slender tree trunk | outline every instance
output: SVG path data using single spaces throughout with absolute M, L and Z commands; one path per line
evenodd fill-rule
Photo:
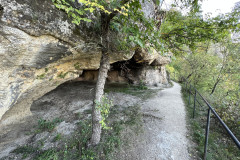
M 210 95 L 212 95 L 214 92 L 217 86 L 220 81 L 220 79 L 218 78 L 214 85 L 212 90 L 211 91 Z
M 102 97 L 104 93 L 104 88 L 107 76 L 108 70 L 110 69 L 109 46 L 109 32 L 110 22 L 112 18 L 118 14 L 118 13 L 119 12 L 115 11 L 110 14 L 110 15 L 103 12 L 101 12 L 101 32 L 102 40 L 101 44 L 102 54 L 99 71 L 98 78 L 95 90 L 95 96 L 93 104 L 92 113 L 92 134 L 91 138 L 90 143 L 91 146 L 95 146 L 100 142 L 101 136 L 101 127 L 102 129 L 100 122 L 102 117 L 100 111 L 96 109 L 97 106 L 95 102 L 101 102 Z M 123 0 L 122 2 L 121 0 L 121 5 L 127 4 L 126 3 L 130 0 Z M 120 6 L 118 9 L 121 10 Z
M 221 75 L 224 67 L 225 66 L 223 61 L 223 64 L 220 70 L 219 74 L 215 83 L 211 91 L 210 95 L 212 95 L 214 93 L 217 86 L 221 79 Z
M 99 102 L 101 102 L 102 97 L 104 93 L 104 88 L 107 76 L 108 71 L 110 67 L 109 54 L 109 44 L 108 35 L 109 31 L 110 17 L 104 13 L 102 13 L 101 15 L 101 19 L 102 39 L 102 54 L 99 71 L 98 76 L 98 78 L 95 90 L 95 96 L 93 104 L 92 113 L 92 134 L 91 138 L 90 143 L 91 146 L 95 146 L 100 142 L 101 136 L 101 129 L 102 127 L 100 123 L 102 117 L 101 116 L 100 110 L 96 109 L 97 105 L 96 106 L 96 101 Z
M 102 53 L 102 56 L 100 66 L 97 83 L 96 86 L 95 96 L 93 105 L 92 114 L 92 132 L 91 143 L 90 141 L 91 146 L 94 146 L 98 144 L 100 140 L 101 136 L 101 128 L 102 128 L 100 123 L 101 119 L 101 115 L 100 110 L 96 109 L 97 106 L 95 102 L 101 102 L 101 99 L 104 93 L 104 86 L 106 81 L 107 75 L 109 68 L 110 64 L 109 62 L 109 58 L 108 54 L 104 53 Z

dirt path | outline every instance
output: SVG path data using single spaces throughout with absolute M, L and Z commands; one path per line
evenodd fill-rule
M 188 148 L 190 144 L 187 138 L 186 139 L 187 132 L 185 116 L 185 109 L 183 101 L 181 97 L 181 86 L 173 81 L 174 86 L 163 90 L 158 92 L 156 96 L 147 100 L 147 101 L 141 103 L 144 123 L 144 133 L 131 139 L 131 145 L 127 150 L 126 148 L 121 150 L 120 153 L 121 154 L 120 159 L 131 160 L 186 160 L 190 159 L 189 157 Z

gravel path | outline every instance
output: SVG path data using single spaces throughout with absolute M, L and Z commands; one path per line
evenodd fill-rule
M 141 103 L 144 123 L 143 127 L 144 131 L 141 135 L 131 138 L 130 147 L 122 149 L 120 152 L 120 159 L 131 160 L 186 160 L 190 159 L 188 151 L 188 147 L 190 146 L 190 143 L 186 137 L 187 133 L 186 122 L 186 116 L 184 104 L 181 95 L 181 86 L 173 81 L 174 86 L 163 90 L 159 91 L 155 97 L 149 99 L 145 102 Z

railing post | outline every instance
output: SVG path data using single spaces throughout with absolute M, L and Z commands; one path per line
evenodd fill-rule
M 207 123 L 205 136 L 205 140 L 204 153 L 204 160 L 206 160 L 207 156 L 207 152 L 208 138 L 209 134 L 210 122 L 211 110 L 209 107 L 208 112 Z
M 194 101 L 194 107 L 193 114 L 193 118 L 195 118 L 195 114 L 196 106 L 196 90 L 195 88 Z
M 190 104 L 191 96 L 190 98 L 191 94 L 191 86 L 190 84 L 189 91 L 189 100 L 188 105 L 190 105 Z

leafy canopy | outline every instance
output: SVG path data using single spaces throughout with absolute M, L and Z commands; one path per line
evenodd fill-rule
M 65 11 L 72 19 L 72 23 L 79 25 L 81 21 L 91 22 L 92 21 L 91 19 L 86 17 L 86 16 L 88 13 L 92 13 L 95 11 L 100 11 L 110 15 L 113 11 L 118 12 L 126 16 L 129 14 L 127 14 L 128 10 L 129 4 L 125 4 L 122 6 L 120 6 L 118 2 L 114 0 L 107 1 L 95 0 L 92 1 L 88 0 L 76 0 L 78 1 L 72 0 L 69 1 L 65 0 L 52 0 L 52 1 L 57 8 Z
M 142 5 L 145 0 L 52 0 L 55 6 L 68 14 L 74 24 L 79 25 L 81 21 L 92 22 L 92 20 L 96 21 L 100 21 L 100 15 L 104 13 L 111 17 L 110 28 L 117 36 L 114 41 L 116 41 L 115 46 L 119 49 L 125 50 L 137 47 L 146 48 L 150 53 L 153 48 L 163 53 L 167 53 L 170 49 L 174 54 L 183 54 L 188 49 L 193 51 L 198 47 L 198 43 L 202 42 L 213 41 L 218 42 L 225 38 L 230 36 L 231 32 L 239 30 L 238 16 L 239 16 L 240 5 L 236 6 L 233 12 L 213 18 L 203 19 L 198 3 L 198 0 L 181 0 L 175 2 L 180 2 L 182 6 L 186 7 L 190 6 L 191 10 L 188 15 L 182 15 L 179 11 L 172 9 L 169 11 L 160 10 L 160 1 L 158 0 L 154 4 L 159 7 L 154 17 L 146 17 L 142 10 Z M 161 18 L 157 18 L 159 15 Z

